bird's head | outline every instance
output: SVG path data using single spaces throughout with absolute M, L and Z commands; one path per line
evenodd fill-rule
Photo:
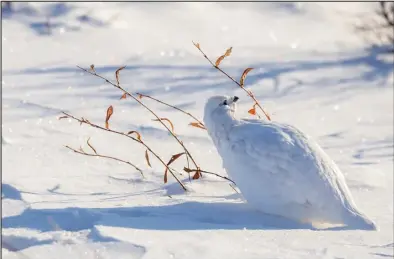
M 219 122 L 225 116 L 227 116 L 234 117 L 234 116 L 236 109 L 236 102 L 240 99 L 236 96 L 231 96 L 233 97 L 225 96 L 213 96 L 208 99 L 205 106 L 204 111 L 204 123 L 209 127 L 213 123 Z

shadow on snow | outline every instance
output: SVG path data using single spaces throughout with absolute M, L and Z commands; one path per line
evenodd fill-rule
M 300 60 L 280 63 L 274 62 L 269 62 L 259 63 L 254 65 L 255 70 L 248 75 L 247 80 L 247 85 L 259 84 L 263 80 L 269 79 L 273 81 L 273 97 L 279 97 L 287 94 L 297 88 L 304 85 L 319 87 L 345 85 L 351 83 L 356 85 L 361 82 L 365 82 L 374 83 L 375 86 L 385 85 L 394 68 L 393 63 L 382 59 L 381 56 L 387 54 L 387 47 L 373 47 L 366 49 L 363 53 L 350 57 L 345 53 L 342 55 L 347 57 L 331 60 L 312 61 Z M 147 74 L 153 70 L 172 71 L 196 71 L 200 72 L 201 76 L 186 76 L 180 79 L 172 78 L 168 83 L 178 82 L 176 86 L 172 86 L 169 90 L 164 87 L 166 78 L 160 78 L 160 85 L 144 90 L 139 88 L 143 93 L 148 94 L 153 92 L 156 94 L 174 92 L 192 93 L 200 91 L 215 89 L 225 89 L 232 83 L 223 77 L 213 68 L 209 66 L 193 65 L 180 66 L 174 65 L 137 65 L 127 65 L 124 71 L 141 74 L 142 70 L 146 70 Z M 354 75 L 340 76 L 331 75 L 330 77 L 318 78 L 310 82 L 306 82 L 297 79 L 293 79 L 294 82 L 289 85 L 284 85 L 280 82 L 282 77 L 292 73 L 301 72 L 311 72 L 322 69 L 345 68 L 355 67 L 362 65 L 370 68 Z M 52 68 L 29 68 L 22 70 L 4 71 L 3 75 L 38 74 L 61 73 L 71 73 L 76 74 L 82 71 L 75 67 L 54 67 Z M 97 73 L 104 75 L 108 73 L 113 74 L 120 66 L 95 67 Z M 223 80 L 217 80 L 206 83 L 200 82 L 206 75 L 212 76 L 213 73 Z M 230 67 L 225 69 L 231 74 L 241 74 L 244 68 L 238 68 Z M 128 84 L 128 76 L 124 75 L 124 84 Z M 158 78 L 153 78 L 154 82 L 149 82 L 150 85 L 157 83 Z M 102 80 L 97 78 L 90 80 Z
M 277 216 L 266 214 L 253 210 L 243 203 L 219 203 L 185 202 L 180 204 L 157 206 L 146 206 L 123 208 L 80 208 L 74 207 L 55 209 L 27 209 L 20 215 L 3 218 L 3 228 L 25 228 L 34 229 L 43 232 L 54 231 L 53 222 L 56 222 L 56 228 L 68 231 L 78 231 L 92 228 L 98 225 L 125 228 L 157 230 L 224 230 L 247 229 L 251 230 L 262 229 L 268 230 L 289 229 L 313 229 L 309 224 L 302 224 Z M 337 228 L 331 230 L 345 230 L 348 228 Z

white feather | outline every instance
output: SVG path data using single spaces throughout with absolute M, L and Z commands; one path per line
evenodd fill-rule
M 204 122 L 211 137 L 223 161 L 223 166 L 229 175 L 236 183 L 247 202 L 254 207 L 263 212 L 285 217 L 305 223 L 318 224 L 322 223 L 337 224 L 345 224 L 352 227 L 373 230 L 377 228 L 374 223 L 358 211 L 347 186 L 343 175 L 335 163 L 320 147 L 317 143 L 299 130 L 292 126 L 279 123 L 260 120 L 236 119 L 235 115 L 236 105 L 233 97 L 221 96 L 214 96 L 209 99 L 205 107 L 204 116 Z

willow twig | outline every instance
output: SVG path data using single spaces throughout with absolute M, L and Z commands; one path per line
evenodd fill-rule
M 120 86 L 112 82 L 106 78 L 96 73 L 83 68 L 79 66 L 76 66 L 80 69 L 92 75 L 100 78 L 104 80 L 116 88 L 120 89 L 124 93 L 132 98 L 156 117 L 156 118 L 167 130 L 176 140 L 182 147 L 187 155 L 191 160 L 197 169 L 199 167 L 194 159 L 188 150 L 182 142 L 168 127 L 165 123 L 163 123 L 160 117 L 153 111 L 139 100 L 138 99 L 138 98 L 131 94 Z
M 216 69 L 222 73 L 226 76 L 236 84 L 242 89 L 246 92 L 249 97 L 252 98 L 255 103 L 260 109 L 264 114 L 268 120 L 271 120 L 270 116 L 268 114 L 263 108 L 255 97 L 252 91 L 245 88 L 237 81 L 227 73 L 220 68 L 220 67 L 215 65 L 208 57 L 199 46 L 197 47 L 197 46 L 193 41 L 193 43 L 202 54 L 203 54 L 204 58 L 208 60 L 211 65 Z
M 143 171 L 135 165 L 127 161 L 117 158 L 109 156 L 97 154 L 91 154 L 81 151 L 77 150 L 66 145 L 65 147 L 75 152 L 76 153 L 88 156 L 95 157 L 99 157 L 113 160 L 121 162 L 129 165 L 133 167 L 140 172 L 143 178 L 144 176 Z
M 138 95 L 142 97 L 145 97 L 150 99 L 167 106 L 179 111 L 191 117 L 192 118 L 199 124 L 206 129 L 205 126 L 202 121 L 201 121 L 194 116 L 190 113 L 185 111 L 180 108 L 169 104 L 155 98 L 151 96 L 145 94 L 139 93 L 135 93 Z
M 231 182 L 236 185 L 236 183 L 232 180 L 229 178 L 225 176 L 220 175 L 216 173 L 206 171 L 199 169 L 194 169 L 186 168 L 186 167 L 183 169 L 187 172 L 196 172 L 208 174 L 213 175 L 226 180 Z
M 166 163 L 145 143 L 144 142 L 125 133 L 118 131 L 106 128 L 90 122 L 89 120 L 83 118 L 79 119 L 72 115 L 65 112 L 61 112 L 69 118 L 77 121 L 81 123 L 82 124 L 86 124 L 92 127 L 105 131 L 124 136 L 129 138 L 141 144 L 142 145 L 153 155 L 167 168 L 171 174 L 181 186 L 185 191 L 187 191 L 186 187 L 184 185 L 178 178 L 174 173 L 172 168 L 168 167 Z

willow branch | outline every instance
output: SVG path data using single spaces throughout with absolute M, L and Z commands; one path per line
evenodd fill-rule
M 120 86 L 110 81 L 106 78 L 94 72 L 92 72 L 79 66 L 76 66 L 80 69 L 92 75 L 100 78 L 104 80 L 116 88 L 120 89 L 124 93 L 132 98 L 156 117 L 156 118 L 167 130 L 176 140 L 182 147 L 191 160 L 197 169 L 199 167 L 198 166 L 196 162 L 190 153 L 182 142 L 168 127 L 165 123 L 163 123 L 161 119 L 157 116 L 155 112 L 154 112 L 148 107 L 144 104 L 136 97 L 131 94 Z
M 137 142 L 142 145 L 154 156 L 168 169 L 171 174 L 181 186 L 185 191 L 187 191 L 186 187 L 183 184 L 176 176 L 172 168 L 168 167 L 166 163 L 151 149 L 148 145 L 136 138 L 125 133 L 118 131 L 99 126 L 99 125 L 91 123 L 90 121 L 83 118 L 79 119 L 70 114 L 69 114 L 65 112 L 61 112 L 69 118 L 77 121 L 81 123 L 82 124 L 86 124 L 92 127 L 105 131 L 124 136 L 129 138 Z
M 264 114 L 268 120 L 271 120 L 270 116 L 268 114 L 263 108 L 255 97 L 251 90 L 248 90 L 243 87 L 243 85 L 242 85 L 227 73 L 220 68 L 220 67 L 215 65 L 202 50 L 200 47 L 197 47 L 197 49 L 201 52 L 205 59 L 207 59 L 212 66 L 219 71 L 229 78 L 232 81 L 236 84 L 242 89 L 246 92 L 249 97 L 252 98 L 255 103 Z
M 183 110 L 178 107 L 171 105 L 155 98 L 151 96 L 140 93 L 135 93 L 138 95 L 142 97 L 145 97 L 150 99 L 167 106 L 179 111 L 191 117 L 192 118 L 200 124 L 205 129 L 203 122 L 198 119 L 190 113 Z
M 105 158 L 108 159 L 113 160 L 127 164 L 133 167 L 140 172 L 143 178 L 144 176 L 143 171 L 135 165 L 127 161 L 117 158 L 109 156 L 97 154 L 90 154 L 83 151 L 80 151 L 70 147 L 66 145 L 65 147 L 75 152 L 76 153 L 88 156 L 95 157 Z
M 388 9 L 391 7 L 387 5 L 387 2 L 380 2 L 380 10 L 379 14 L 383 17 L 386 22 L 390 27 L 394 27 L 394 7 L 392 6 L 391 5 L 392 11 L 392 16 L 390 19 L 390 11 Z M 394 5 L 393 3 L 390 4 Z
M 196 172 L 208 174 L 213 175 L 226 180 L 231 182 L 236 185 L 236 183 L 232 180 L 229 178 L 225 176 L 220 175 L 216 173 L 206 171 L 199 169 L 195 169 L 185 168 L 183 169 L 187 172 Z

